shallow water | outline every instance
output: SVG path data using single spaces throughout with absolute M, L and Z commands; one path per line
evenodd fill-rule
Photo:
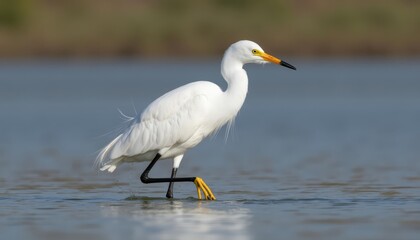
M 0 230 L 4 239 L 297 239 L 418 239 L 420 232 L 420 90 L 420 69 L 418 60 L 396 61 L 363 60 L 289 61 L 299 68 L 296 72 L 275 66 L 247 66 L 250 82 L 250 93 L 226 141 L 224 129 L 186 154 L 178 176 L 200 176 L 210 185 L 218 200 L 213 202 L 197 201 L 194 184 L 175 184 L 175 200 L 165 200 L 166 184 L 141 184 L 137 176 L 146 167 L 145 163 L 123 165 L 113 174 L 100 173 L 92 166 L 97 150 L 111 140 L 124 125 L 117 108 L 129 116 L 139 112 L 153 99 L 170 89 L 194 80 L 211 79 L 223 86 L 217 61 L 178 61 L 164 62 L 124 61 L 73 62 L 53 61 L 1 62 L 0 67 Z M 171 161 L 161 161 L 152 171 L 153 177 L 170 175 Z

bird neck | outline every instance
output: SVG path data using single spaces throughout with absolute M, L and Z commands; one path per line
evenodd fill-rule
M 221 74 L 228 84 L 226 91 L 225 89 L 225 94 L 227 98 L 227 104 L 232 104 L 236 111 L 240 111 L 239 110 L 245 100 L 248 89 L 248 77 L 246 72 L 243 68 L 243 63 L 236 58 L 231 56 L 230 52 L 226 52 L 222 61 L 221 68 Z

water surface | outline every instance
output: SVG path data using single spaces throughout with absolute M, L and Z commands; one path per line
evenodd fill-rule
M 297 72 L 275 66 L 247 66 L 250 82 L 248 97 L 227 139 L 223 130 L 186 154 L 178 176 L 201 176 L 212 188 L 218 200 L 213 202 L 197 201 L 193 183 L 175 184 L 175 200 L 164 199 L 166 184 L 140 184 L 138 177 L 146 163 L 123 165 L 114 174 L 100 173 L 92 166 L 97 151 L 115 136 L 125 124 L 117 109 L 128 115 L 133 115 L 166 91 L 191 81 L 209 79 L 224 87 L 217 61 L 174 61 L 166 62 L 124 61 L 84 61 L 80 62 L 46 61 L 0 62 L 0 230 L 4 239 L 293 239 L 417 239 L 420 233 L 420 88 L 418 60 L 396 61 L 364 60 L 289 61 L 298 67 Z M 153 176 L 169 176 L 171 161 L 161 161 L 152 171 Z

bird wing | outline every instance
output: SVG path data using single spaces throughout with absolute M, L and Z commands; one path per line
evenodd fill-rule
M 208 98 L 222 92 L 216 84 L 202 81 L 188 84 L 173 90 L 165 94 L 154 101 L 145 109 L 143 113 L 130 124 L 127 129 L 102 150 L 98 157 L 98 163 L 103 164 L 122 157 L 128 157 L 146 153 L 150 151 L 156 151 L 184 143 L 196 134 L 199 129 L 208 127 L 203 124 L 212 105 Z

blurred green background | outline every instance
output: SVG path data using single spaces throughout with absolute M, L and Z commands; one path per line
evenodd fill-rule
M 265 0 L 106 0 L 0 0 L 0 58 L 51 57 L 144 57 L 181 56 L 194 57 L 219 55 L 231 43 L 240 39 L 248 39 L 256 41 L 271 52 L 305 57 L 324 56 L 418 56 L 420 52 L 420 0 L 297 0 L 293 1 Z

